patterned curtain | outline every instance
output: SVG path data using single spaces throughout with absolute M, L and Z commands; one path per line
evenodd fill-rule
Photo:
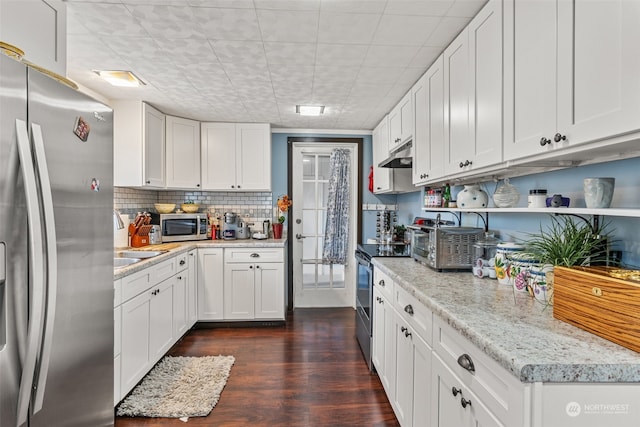
M 349 239 L 350 197 L 350 150 L 346 149 L 334 149 L 330 157 L 329 166 L 329 181 L 326 222 L 322 260 L 323 264 L 346 264 Z

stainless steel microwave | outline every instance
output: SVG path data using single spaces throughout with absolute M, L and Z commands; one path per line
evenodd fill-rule
M 204 240 L 208 238 L 207 231 L 207 213 L 199 213 L 189 214 L 183 213 L 179 214 L 175 213 L 173 214 L 152 214 L 152 223 L 160 226 L 162 239 L 162 243 L 181 241 Z
M 460 270 L 471 269 L 473 261 L 473 244 L 483 236 L 484 228 L 460 227 L 420 226 L 408 226 L 411 232 L 411 256 L 417 261 L 439 271 L 448 270 Z

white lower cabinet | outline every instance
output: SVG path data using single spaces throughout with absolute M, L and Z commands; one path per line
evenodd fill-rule
M 188 256 L 187 260 L 188 264 L 187 291 L 187 329 L 191 328 L 198 320 L 198 285 L 197 278 L 198 274 L 197 269 L 197 250 L 194 249 L 188 252 Z
M 121 330 L 122 322 L 122 309 L 121 305 L 122 301 L 122 279 L 114 280 L 114 406 L 119 402 L 121 394 L 121 346 L 122 340 L 121 336 L 122 328 Z
M 395 388 L 395 348 L 394 333 L 395 322 L 392 301 L 389 299 L 374 285 L 373 302 L 373 317 L 372 362 L 377 372 L 383 386 L 390 401 L 393 400 Z
M 199 248 L 197 251 L 198 265 L 197 269 L 198 305 L 198 320 L 204 321 L 223 320 L 223 282 L 224 278 L 223 271 L 223 260 L 224 248 Z

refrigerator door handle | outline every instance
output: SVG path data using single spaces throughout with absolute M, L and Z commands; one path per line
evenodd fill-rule
M 18 150 L 25 191 L 28 221 L 29 265 L 31 280 L 30 319 L 27 332 L 27 345 L 24 359 L 22 365 L 22 371 L 19 390 L 17 421 L 18 426 L 26 425 L 29 413 L 29 407 L 39 349 L 41 344 L 44 316 L 44 301 L 45 295 L 44 272 L 42 267 L 37 266 L 37 261 L 44 252 L 44 244 L 42 239 L 41 226 L 42 222 L 40 212 L 36 178 L 30 146 L 26 123 L 22 120 L 16 118 L 16 129 Z
M 45 153 L 41 126 L 33 123 L 31 127 L 32 131 L 35 161 L 39 179 L 43 213 L 46 248 L 46 289 L 45 296 L 46 302 L 45 313 L 46 313 L 43 336 L 42 347 L 39 358 L 40 362 L 36 392 L 32 410 L 34 414 L 42 409 L 44 393 L 46 388 L 54 327 L 57 289 L 57 242 L 51 186 Z

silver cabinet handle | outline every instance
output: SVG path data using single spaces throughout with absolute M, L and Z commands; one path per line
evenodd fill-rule
M 257 258 L 261 256 L 257 253 L 252 253 L 250 256 L 250 257 L 255 258 Z
M 457 360 L 458 364 L 462 367 L 468 371 L 472 373 L 475 373 L 475 367 L 473 362 L 471 358 L 468 354 L 465 353 L 460 356 Z

